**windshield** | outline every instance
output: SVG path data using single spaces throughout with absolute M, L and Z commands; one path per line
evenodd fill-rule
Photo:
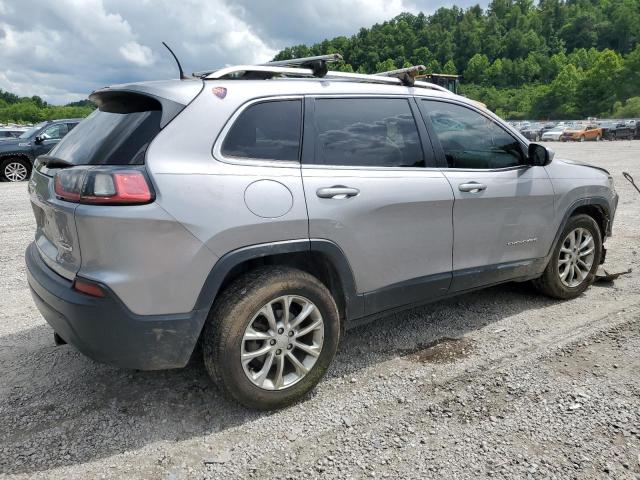
M 46 125 L 46 122 L 42 122 L 32 127 L 26 131 L 21 135 L 17 138 L 23 139 L 27 139 L 32 137 L 38 131 Z

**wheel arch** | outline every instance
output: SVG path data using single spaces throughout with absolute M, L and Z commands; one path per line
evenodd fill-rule
M 587 197 L 576 201 L 567 209 L 559 226 L 544 263 L 546 265 L 551 257 L 553 250 L 568 222 L 571 217 L 580 214 L 586 214 L 594 218 L 600 229 L 603 242 L 606 236 L 611 236 L 611 207 L 609 201 L 604 197 Z
M 29 168 L 32 168 L 32 160 L 30 156 L 26 153 L 22 152 L 8 152 L 6 153 L 0 153 L 0 163 L 13 158 L 17 159 L 24 160 L 28 163 Z
M 363 316 L 363 298 L 357 292 L 354 275 L 343 251 L 332 241 L 321 239 L 301 239 L 248 246 L 230 252 L 222 256 L 213 267 L 207 278 L 196 303 L 196 309 L 210 311 L 218 295 L 232 282 L 241 275 L 255 268 L 266 265 L 277 265 L 293 267 L 307 272 L 315 276 L 328 288 L 337 304 L 342 321 Z

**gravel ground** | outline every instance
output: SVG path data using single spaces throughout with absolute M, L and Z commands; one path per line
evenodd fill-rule
M 591 162 L 611 170 L 621 197 L 606 265 L 613 272 L 632 267 L 634 272 L 610 284 L 596 284 L 578 299 L 563 303 L 538 296 L 525 284 L 508 284 L 398 314 L 348 332 L 329 375 L 305 402 L 272 414 L 249 411 L 222 398 L 198 361 L 181 370 L 158 372 L 125 371 L 94 363 L 68 346 L 54 347 L 51 330 L 36 310 L 27 289 L 23 253 L 34 232 L 25 184 L 0 184 L 0 231 L 2 240 L 0 282 L 0 478 L 227 478 L 625 478 L 640 479 L 640 280 L 640 196 L 621 176 L 627 170 L 640 179 L 640 141 L 554 145 L 560 157 Z

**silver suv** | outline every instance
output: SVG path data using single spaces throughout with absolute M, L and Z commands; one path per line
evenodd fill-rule
M 605 255 L 604 239 L 609 236 L 618 198 L 610 175 L 600 168 L 553 159 L 552 151 L 533 143 L 479 104 L 403 73 L 371 76 L 327 71 L 323 60 L 295 65 L 238 66 L 177 80 L 120 85 L 96 91 L 90 97 L 100 107 L 35 164 L 28 188 L 37 224 L 35 240 L 26 251 L 29 283 L 37 306 L 61 342 L 68 342 L 94 360 L 134 369 L 165 369 L 185 366 L 195 350 L 202 353 L 208 373 L 224 392 L 249 407 L 269 409 L 293 403 L 312 389 L 328 369 L 345 328 L 387 313 L 503 282 L 530 280 L 543 293 L 562 300 L 577 297 L 588 287 Z

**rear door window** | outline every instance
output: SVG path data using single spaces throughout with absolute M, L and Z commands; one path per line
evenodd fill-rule
M 228 157 L 263 160 L 298 161 L 300 153 L 302 116 L 302 100 L 286 100 L 266 101 L 248 106 L 238 117 L 224 139 L 221 150 L 223 156 Z
M 332 98 L 328 99 L 316 99 L 315 108 L 316 135 L 315 142 L 315 164 L 334 165 L 360 167 L 425 167 L 425 162 L 417 127 L 408 99 L 404 98 Z

